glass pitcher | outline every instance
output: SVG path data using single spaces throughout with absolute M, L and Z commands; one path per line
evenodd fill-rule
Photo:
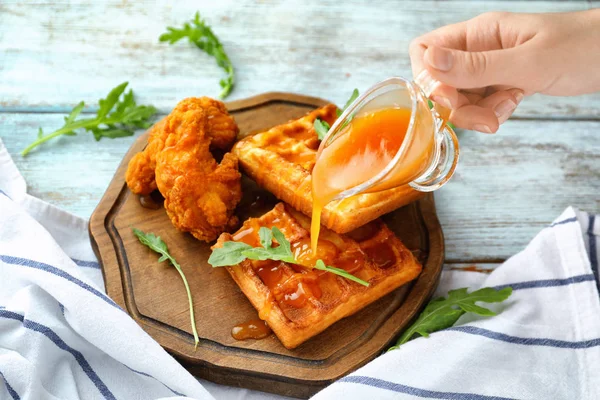
M 347 132 L 347 128 L 353 118 L 387 108 L 402 108 L 410 110 L 410 118 L 404 139 L 398 150 L 389 163 L 384 168 L 369 179 L 346 188 L 335 196 L 332 200 L 337 200 L 362 193 L 374 192 L 408 184 L 416 190 L 426 192 L 433 191 L 444 185 L 452 176 L 457 166 L 459 155 L 459 145 L 455 132 L 447 123 L 451 111 L 437 104 L 431 107 L 428 98 L 439 83 L 424 72 L 416 80 L 418 84 L 400 77 L 392 77 L 376 84 L 356 99 L 335 122 L 321 142 L 317 155 L 317 164 L 325 148 Z

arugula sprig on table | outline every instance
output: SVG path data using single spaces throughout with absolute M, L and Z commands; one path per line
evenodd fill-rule
M 388 350 L 389 351 L 397 349 L 403 344 L 417 336 L 421 336 L 428 337 L 430 333 L 442 330 L 453 326 L 460 317 L 468 312 L 477 314 L 483 316 L 492 316 L 497 315 L 493 311 L 475 304 L 477 302 L 493 303 L 505 301 L 512 293 L 512 287 L 507 287 L 499 290 L 492 288 L 484 288 L 468 293 L 468 288 L 463 288 L 449 291 L 448 298 L 441 297 L 433 300 L 429 303 L 413 324 L 404 332 L 395 345 Z
M 159 38 L 159 42 L 169 42 L 169 44 L 173 44 L 186 37 L 190 42 L 209 55 L 214 57 L 219 67 L 223 69 L 226 73 L 226 77 L 219 81 L 222 90 L 218 97 L 224 98 L 230 93 L 234 85 L 234 71 L 233 66 L 223 48 L 222 44 L 212 30 L 200 16 L 199 12 L 196 12 L 194 19 L 190 23 L 186 22 L 181 29 L 172 27 L 167 27 L 168 32 L 162 34 Z
M 253 247 L 247 243 L 231 241 L 224 242 L 222 247 L 214 249 L 207 262 L 214 267 L 230 266 L 238 264 L 246 259 L 255 260 L 275 260 L 298 264 L 291 249 L 290 243 L 276 226 L 269 229 L 265 227 L 260 227 L 259 232 L 260 243 L 262 247 Z M 341 269 L 325 265 L 323 261 L 319 259 L 315 264 L 314 268 L 332 273 L 353 281 L 365 286 L 369 286 L 369 283 Z M 277 240 L 278 246 L 273 247 L 273 239 Z
M 34 148 L 49 140 L 62 135 L 74 136 L 79 128 L 93 133 L 94 138 L 98 141 L 104 137 L 111 138 L 130 136 L 134 134 L 136 129 L 147 128 L 151 125 L 151 117 L 157 112 L 153 106 L 137 105 L 135 101 L 132 89 L 123 95 L 129 82 L 124 82 L 111 90 L 105 99 L 99 99 L 99 108 L 94 118 L 77 119 L 85 106 L 83 101 L 76 105 L 68 116 L 64 118 L 65 123 L 60 129 L 45 135 L 40 127 L 38 133 L 38 138 L 21 152 L 22 157 L 26 155 Z
M 323 139 L 329 130 L 330 126 L 327 122 L 317 118 L 314 122 L 313 125 L 316 132 L 319 140 L 323 140 Z M 337 109 L 336 113 L 338 117 L 342 114 L 344 110 L 346 110 L 359 95 L 359 91 L 355 88 L 352 93 L 350 97 L 347 101 L 342 109 Z
M 152 233 L 146 233 L 136 228 L 132 228 L 133 232 L 140 242 L 157 253 L 162 254 L 158 261 L 161 262 L 168 260 L 176 269 L 181 277 L 186 290 L 189 304 L 190 316 L 191 324 L 196 348 L 199 342 L 199 339 L 196 327 L 194 313 L 192 298 L 191 292 L 186 278 L 180 266 L 170 254 L 166 243 L 158 236 L 156 236 Z

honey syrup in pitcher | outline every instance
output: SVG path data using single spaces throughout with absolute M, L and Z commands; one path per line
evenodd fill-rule
M 407 136 L 411 118 L 411 110 L 407 108 L 384 108 L 379 110 L 371 111 L 354 117 L 332 141 L 329 145 L 323 148 L 312 172 L 312 187 L 313 205 L 311 229 L 311 251 L 316 255 L 320 225 L 321 214 L 324 207 L 341 193 L 366 182 L 385 169 L 399 152 Z M 425 123 L 415 117 L 412 137 L 400 161 L 380 180 L 366 191 L 374 192 L 391 188 L 406 184 L 418 177 L 431 162 L 434 151 L 434 135 L 420 135 L 419 132 L 427 129 L 418 129 L 418 125 Z

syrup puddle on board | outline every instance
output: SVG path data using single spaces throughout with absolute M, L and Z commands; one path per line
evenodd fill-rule
M 148 209 L 156 210 L 162 208 L 163 206 L 164 199 L 159 191 L 156 190 L 151 193 L 146 195 L 139 195 L 139 201 L 141 206 Z
M 254 319 L 237 325 L 232 329 L 231 334 L 233 338 L 237 340 L 258 339 L 262 339 L 267 337 L 273 332 L 269 327 L 265 321 L 258 319 Z

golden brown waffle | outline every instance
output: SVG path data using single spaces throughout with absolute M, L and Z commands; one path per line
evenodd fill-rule
M 236 143 L 232 151 L 238 156 L 239 162 L 245 172 L 261 186 L 306 215 L 312 215 L 311 173 L 314 166 L 319 142 L 313 124 L 317 117 L 332 125 L 336 118 L 336 106 L 330 104 L 318 109 L 299 119 L 273 128 L 267 131 L 247 137 Z M 400 187 L 373 193 L 362 194 L 328 204 L 323 210 L 321 221 L 323 225 L 339 233 L 348 232 L 425 195 L 407 186 Z
M 267 322 L 286 348 L 292 349 L 319 333 L 337 321 L 358 311 L 369 304 L 418 276 L 422 267 L 413 255 L 383 222 L 376 220 L 346 235 L 340 235 L 323 227 L 320 234 L 317 257 L 313 257 L 310 250 L 309 218 L 283 203 L 279 203 L 270 211 L 259 218 L 249 218 L 235 234 L 222 233 L 214 247 L 221 247 L 225 241 L 241 241 L 256 247 L 260 246 L 258 234 L 260 227 L 278 227 L 289 241 L 296 260 L 304 266 L 269 260 L 263 261 L 246 260 L 227 269 L 240 288 L 259 312 L 259 317 Z M 322 259 L 327 265 L 343 269 L 359 278 L 369 282 L 370 286 L 366 287 L 342 277 L 324 271 L 312 269 L 317 259 Z

